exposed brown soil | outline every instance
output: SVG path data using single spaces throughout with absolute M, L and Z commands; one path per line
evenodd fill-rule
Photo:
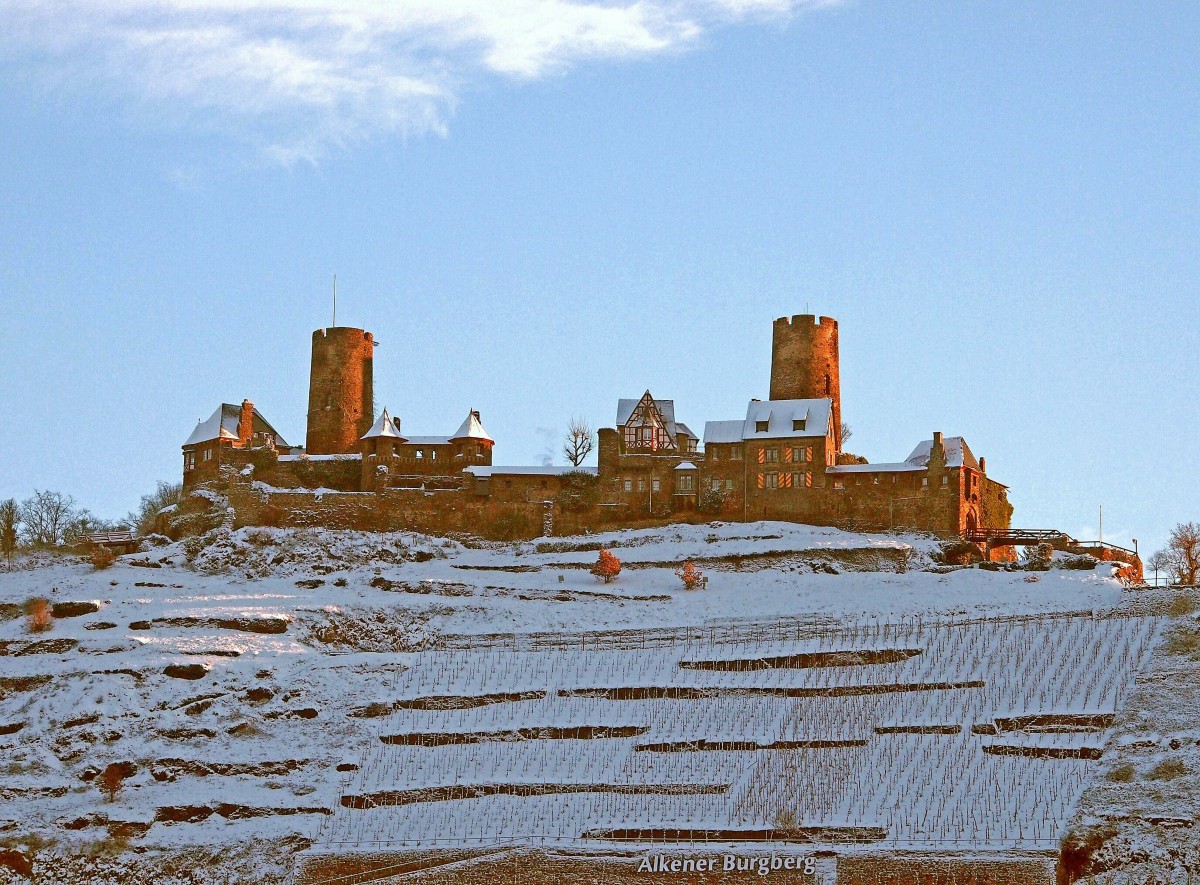
M 163 671 L 166 676 L 179 679 L 196 680 L 202 678 L 208 674 L 209 668 L 202 664 L 172 664 L 166 666 Z
M 496 731 L 465 733 L 444 733 L 436 732 L 381 735 L 379 739 L 385 744 L 433 747 L 451 745 L 532 740 L 581 740 L 637 737 L 649 731 L 649 726 L 582 726 L 562 727 L 545 726 Z
M 742 696 L 807 697 L 839 697 L 922 691 L 950 690 L 968 688 L 980 688 L 985 685 L 981 679 L 959 682 L 903 683 L 869 684 L 823 687 L 748 687 L 646 686 L 578 689 L 563 689 L 558 692 L 559 697 L 582 697 L 612 700 L 695 699 Z
M 903 725 L 875 726 L 874 732 L 881 735 L 890 734 L 931 734 L 952 735 L 961 733 L 962 726 L 957 724 L 947 724 L 945 725 Z
M 703 738 L 698 740 L 641 744 L 634 747 L 635 751 L 652 752 L 732 751 L 829 749 L 866 746 L 868 742 L 864 739 L 826 739 L 780 740 L 767 744 L 750 741 L 710 741 Z
M 390 703 L 379 702 L 353 710 L 347 715 L 363 718 L 369 718 L 385 716 L 398 709 L 433 710 L 470 709 L 493 704 L 545 699 L 547 692 L 538 690 L 512 693 L 498 693 L 482 695 L 439 695 L 397 700 Z
M 584 832 L 583 838 L 600 839 L 611 841 L 667 842 L 756 842 L 837 844 L 878 842 L 887 838 L 887 831 L 881 828 L 863 827 L 814 826 L 804 827 L 731 830 L 676 828 L 641 829 L 599 829 Z
M 97 612 L 99 611 L 99 605 L 93 602 L 87 601 L 63 601 L 52 604 L 52 614 L 54 618 L 67 618 L 76 617 Z
M 1114 714 L 1045 713 L 1047 714 L 1031 714 L 1014 717 L 997 718 L 995 722 L 1000 732 L 1017 731 L 1102 731 L 1112 727 L 1116 718 Z
M 992 755 L 1005 755 L 1053 759 L 1077 759 L 1096 760 L 1102 757 L 1103 749 L 1098 747 L 1051 747 L 999 744 L 983 745 L 983 752 Z
M 0 700 L 15 693 L 32 691 L 50 683 L 53 678 L 48 675 L 37 675 L 33 676 L 0 677 Z
M 612 793 L 626 795 L 696 795 L 725 793 L 729 788 L 729 784 L 704 784 L 692 783 L 670 784 L 595 784 L 544 783 L 540 784 L 491 784 L 459 785 L 388 791 L 359 795 L 344 795 L 341 799 L 342 806 L 354 809 L 365 809 L 388 806 L 399 806 L 420 803 L 471 799 L 495 795 L 506 795 L 524 797 L 579 793 Z
M 262 634 L 281 634 L 286 632 L 290 623 L 287 618 L 270 616 L 259 618 L 200 618 L 188 617 L 162 618 L 134 621 L 129 624 L 131 630 L 148 630 L 155 626 L 159 627 L 225 629 Z
M 680 661 L 679 666 L 686 669 L 739 672 L 772 669 L 802 669 L 898 663 L 921 654 L 921 649 L 863 649 L 853 650 L 802 653 L 754 658 Z

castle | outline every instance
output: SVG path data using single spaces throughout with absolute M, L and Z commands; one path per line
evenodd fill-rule
M 944 537 L 1009 526 L 1012 511 L 1005 486 L 987 476 L 985 460 L 974 455 L 963 438 L 934 433 L 900 462 L 870 464 L 844 451 L 837 322 L 831 318 L 800 315 L 774 320 L 769 400 L 751 399 L 742 418 L 705 422 L 702 440 L 675 416 L 674 402 L 651 395 L 618 400 L 614 426 L 598 430 L 596 467 L 494 466 L 491 457 L 495 442 L 473 408 L 452 435 L 410 436 L 386 408 L 374 413 L 373 336 L 360 328 L 334 327 L 314 331 L 305 447 L 290 447 L 250 401 L 221 405 L 183 444 L 184 490 L 209 482 L 225 486 L 241 522 L 472 531 L 491 525 L 496 536 L 535 536 L 553 529 L 611 528 L 665 519 L 777 519 L 858 529 L 928 531 Z

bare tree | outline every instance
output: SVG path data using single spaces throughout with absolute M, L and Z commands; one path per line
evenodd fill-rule
M 579 467 L 593 449 L 593 431 L 585 419 L 579 418 L 572 418 L 569 424 L 563 447 L 563 453 L 567 460 L 575 467 Z
M 1176 583 L 1194 585 L 1200 575 L 1200 522 L 1179 523 L 1172 531 L 1166 546 L 1151 557 L 1149 564 L 1153 568 L 1167 571 L 1169 575 Z
M 77 515 L 74 499 L 70 496 L 57 492 L 35 490 L 33 496 L 21 503 L 20 515 L 25 541 L 34 546 L 56 546 L 62 542 L 69 528 Z
M 20 522 L 20 509 L 18 504 L 13 498 L 0 502 L 0 551 L 10 563 L 17 546 L 17 527 Z
M 840 426 L 841 440 L 843 444 L 853 435 L 853 431 L 850 425 L 843 421 Z
M 178 504 L 182 501 L 182 484 L 163 481 L 159 481 L 154 492 L 142 496 L 137 510 L 129 513 L 125 520 L 128 526 L 142 535 L 150 534 L 156 530 L 157 516 L 162 509 L 171 505 Z

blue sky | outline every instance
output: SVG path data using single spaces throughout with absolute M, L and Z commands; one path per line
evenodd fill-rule
M 1016 523 L 1094 536 L 1103 503 L 1106 536 L 1158 547 L 1175 521 L 1200 519 L 1197 293 L 1200 232 L 1200 5 L 805 2 L 785 0 L 649 0 L 588 4 L 563 0 L 412 0 L 384 6 L 359 0 L 129 0 L 59 4 L 0 0 L 0 274 L 1 498 L 60 488 L 100 515 L 121 516 L 158 480 L 180 476 L 180 442 L 220 402 L 251 398 L 291 442 L 303 443 L 310 331 L 329 322 L 330 276 L 339 275 L 339 320 L 377 333 L 376 396 L 415 433 L 449 433 L 474 406 L 497 440 L 497 463 L 537 463 L 575 414 L 609 426 L 618 398 L 651 389 L 691 425 L 743 415 L 747 398 L 767 395 L 772 318 L 808 311 L 837 317 L 841 325 L 843 414 L 855 431 L 849 448 L 877 461 L 899 460 L 934 430 L 963 436 L 1011 491 Z

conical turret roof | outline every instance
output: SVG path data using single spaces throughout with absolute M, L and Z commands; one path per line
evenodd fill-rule
M 454 441 L 466 439 L 477 439 L 491 443 L 495 442 L 481 423 L 479 412 L 471 410 L 467 417 L 450 439 Z
M 390 438 L 403 441 L 404 439 L 398 429 L 396 424 L 389 414 L 385 407 L 376 423 L 360 439 L 383 438 Z

